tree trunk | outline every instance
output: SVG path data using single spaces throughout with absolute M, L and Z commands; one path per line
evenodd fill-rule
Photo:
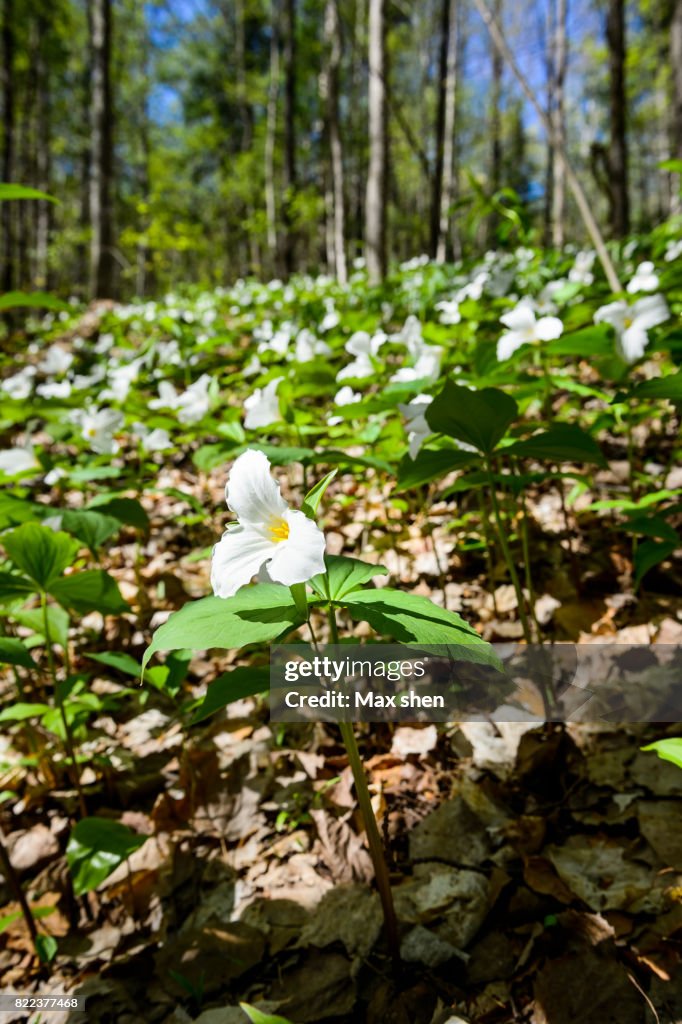
M 458 10 L 457 0 L 449 0 L 444 116 L 443 163 L 436 258 L 439 263 L 445 263 L 447 256 L 447 243 L 449 231 L 450 211 L 454 196 L 455 174 L 455 135 L 457 70 L 459 37 L 457 20 Z
M 609 167 L 611 208 L 610 215 L 612 235 L 617 238 L 623 237 L 629 230 L 628 157 L 627 149 L 625 63 L 626 57 L 625 20 L 625 0 L 609 0 L 606 29 L 609 56 L 610 78 L 610 113 L 611 133 L 609 153 Z
M 565 97 L 564 93 L 567 64 L 567 0 L 558 0 L 554 29 L 553 54 L 553 106 L 552 110 L 553 126 L 553 138 L 552 151 L 556 147 L 563 149 L 566 144 L 565 113 Z M 553 159 L 552 164 L 552 200 L 551 213 L 552 243 L 557 249 L 564 245 L 565 194 L 565 168 L 562 159 Z
M 672 73 L 672 109 L 671 113 L 672 129 L 672 157 L 678 160 L 682 160 L 682 0 L 676 0 L 673 12 L 670 28 L 670 58 Z M 676 213 L 682 212 L 682 202 L 680 196 L 680 189 L 682 185 L 682 175 L 675 174 L 672 181 L 671 212 Z
M 367 178 L 365 220 L 366 263 L 370 283 L 377 284 L 383 279 L 386 269 L 386 219 L 387 149 L 385 20 L 384 0 L 369 0 L 369 78 L 368 97 L 369 119 L 369 164 Z
M 327 55 L 327 63 L 321 81 L 323 98 L 326 102 L 326 129 L 329 148 L 331 175 L 331 188 L 330 246 L 333 266 L 340 284 L 345 284 L 347 280 L 347 269 L 345 249 L 345 209 L 343 153 L 339 121 L 339 72 L 341 60 L 341 39 L 337 0 L 327 0 L 325 9 L 324 32 Z
M 503 69 L 503 59 L 497 48 L 493 47 L 492 62 L 491 111 L 490 137 L 491 141 L 491 168 L 490 179 L 492 192 L 496 192 L 500 188 L 502 175 L 501 109 L 500 110 Z M 494 15 L 497 22 L 501 25 L 502 17 L 502 0 L 495 0 L 494 9 Z
M 435 258 L 437 254 L 440 229 L 443 184 L 445 136 L 445 115 L 447 99 L 448 69 L 448 57 L 450 46 L 450 0 L 441 0 L 440 25 L 440 36 L 438 74 L 437 105 L 435 139 L 435 160 L 433 172 L 433 181 L 430 216 L 430 244 L 429 249 L 431 257 Z
M 295 114 L 296 108 L 296 42 L 295 37 L 296 21 L 295 0 L 284 0 L 282 22 L 283 40 L 284 84 L 284 195 L 282 207 L 284 227 L 283 250 L 283 261 L 286 274 L 291 274 L 295 267 L 295 233 L 293 225 L 293 202 L 297 179 Z
M 2 182 L 11 183 L 14 169 L 15 117 L 14 64 L 14 30 L 13 23 L 14 9 L 13 0 L 4 0 L 3 11 L 2 41 L 3 61 L 3 138 L 2 161 Z M 11 291 L 14 279 L 14 247 L 13 243 L 12 202 L 0 203 L 2 234 L 2 257 L 3 261 L 2 282 L 3 290 Z
M 112 185 L 113 169 L 113 121 L 111 79 L 111 37 L 112 33 L 111 0 L 89 0 L 89 19 L 91 56 L 90 105 L 91 154 L 90 162 L 89 207 L 91 236 L 90 253 L 90 294 L 93 298 L 113 297 L 114 286 Z
M 46 52 L 46 39 L 48 31 L 47 19 L 41 16 L 38 23 L 39 44 L 36 59 L 37 93 L 37 126 L 38 132 L 36 158 L 36 183 L 39 190 L 50 193 L 51 162 L 50 158 L 51 150 L 50 140 L 51 126 L 49 63 Z M 48 286 L 48 249 L 51 224 L 51 203 L 47 201 L 37 201 L 34 272 L 33 277 L 35 287 L 45 290 Z
M 266 133 L 264 155 L 265 196 L 268 251 L 270 255 L 270 270 L 275 273 L 278 257 L 278 245 L 276 219 L 275 177 L 274 162 L 277 121 L 277 104 L 279 88 L 279 17 L 277 1 L 272 2 L 269 79 L 267 100 Z

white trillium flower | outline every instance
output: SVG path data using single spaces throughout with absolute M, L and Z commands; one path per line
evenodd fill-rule
M 12 398 L 16 400 L 22 400 L 29 397 L 32 389 L 34 376 L 36 372 L 35 367 L 31 366 L 27 366 L 16 374 L 3 380 L 0 384 L 0 389 Z
M 521 301 L 514 309 L 500 318 L 502 323 L 510 329 L 501 335 L 497 345 L 497 357 L 499 362 L 508 359 L 521 346 L 527 344 L 537 344 L 541 342 L 553 340 L 559 337 L 563 330 L 563 325 L 560 319 L 552 316 L 548 316 L 537 319 L 534 310 L 528 302 Z
M 72 384 L 67 380 L 63 380 L 41 384 L 36 387 L 36 393 L 41 397 L 47 399 L 65 399 L 70 397 L 72 390 Z
M 407 421 L 406 427 L 408 434 L 409 455 L 411 459 L 415 459 L 425 439 L 433 433 L 425 417 L 426 408 L 434 400 L 432 396 L 425 394 L 419 394 L 408 403 L 399 405 L 399 409 Z
M 659 276 L 655 273 L 653 261 L 644 261 L 638 265 L 633 277 L 628 284 L 626 289 L 628 293 L 633 294 L 641 292 L 654 292 L 659 286 Z
M 244 407 L 246 414 L 244 425 L 246 429 L 251 429 L 268 426 L 281 420 L 281 415 L 277 390 L 280 383 L 284 378 L 280 376 L 270 381 L 265 387 L 256 389 L 244 402 Z
M 568 278 L 570 282 L 588 286 L 592 284 L 594 280 L 594 276 L 592 271 L 596 256 L 595 252 L 591 250 L 581 250 L 576 254 L 573 266 L 569 272 Z
M 440 368 L 443 351 L 441 346 L 427 345 L 423 341 L 420 348 L 415 348 L 416 360 L 413 366 L 400 368 L 390 378 L 390 382 L 403 383 L 423 380 L 432 383 L 438 379 L 440 372 Z
M 81 429 L 81 436 L 86 440 L 93 451 L 99 454 L 115 454 L 119 448 L 118 442 L 114 439 L 114 434 L 122 427 L 124 419 L 123 414 L 117 410 L 104 408 L 100 410 L 91 409 L 79 414 L 78 419 Z
M 263 569 L 270 580 L 289 586 L 307 581 L 317 574 L 325 571 L 324 557 L 325 536 L 318 526 L 301 511 L 291 509 L 281 495 L 279 485 L 271 475 L 269 459 L 261 452 L 249 449 L 236 460 L 231 470 L 225 492 L 228 507 L 237 517 L 238 523 L 230 525 L 212 551 L 211 583 L 215 596 L 229 598 Z
M 41 467 L 31 447 L 27 446 L 25 447 L 14 447 L 0 452 L 0 472 L 6 475 L 11 476 Z
M 599 308 L 594 315 L 594 323 L 605 322 L 611 324 L 616 332 L 618 349 L 625 362 L 633 363 L 642 357 L 648 344 L 648 330 L 666 321 L 671 315 L 663 295 L 657 294 L 640 298 L 631 306 L 622 300 L 611 303 Z
M 682 238 L 677 240 L 671 240 L 667 242 L 664 258 L 666 262 L 672 262 L 679 258 L 682 254 Z
M 47 376 L 57 376 L 66 372 L 70 367 L 73 361 L 73 354 L 67 351 L 54 343 L 46 352 L 43 358 L 38 365 L 38 369 Z
M 361 394 L 354 392 L 350 385 L 344 385 L 337 393 L 334 399 L 334 403 L 337 407 L 341 407 L 359 402 L 362 398 Z M 343 422 L 343 417 L 331 415 L 327 419 L 328 426 L 336 426 Z
M 459 309 L 459 303 L 455 300 L 444 300 L 436 304 L 435 308 L 440 314 L 439 321 L 444 325 L 455 325 L 461 322 L 461 315 Z
M 180 394 L 169 381 L 161 381 L 158 388 L 159 398 L 152 400 L 148 403 L 150 409 L 170 408 L 177 412 L 178 420 L 184 424 L 192 424 L 201 420 L 208 412 L 210 408 L 210 397 L 208 391 L 211 379 L 206 373 Z
M 138 422 L 133 424 L 133 430 L 134 434 L 138 439 L 143 450 L 147 452 L 163 451 L 167 450 L 173 446 L 170 436 L 166 430 L 162 428 L 150 429 L 141 423 Z
M 298 333 L 296 340 L 294 359 L 300 363 L 304 363 L 312 361 L 317 355 L 331 355 L 331 350 L 327 344 L 319 339 L 309 329 L 305 328 Z

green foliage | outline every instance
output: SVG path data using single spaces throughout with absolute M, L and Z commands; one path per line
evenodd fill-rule
M 80 896 L 95 889 L 122 863 L 137 849 L 143 845 L 148 837 L 135 834 L 132 830 L 116 821 L 100 817 L 82 818 L 72 829 L 67 846 L 66 856 L 73 883 L 74 895 Z
M 518 415 L 518 405 L 514 399 L 499 389 L 485 388 L 479 391 L 471 391 L 466 387 L 448 381 L 443 389 L 428 408 L 425 415 L 428 423 L 434 432 L 442 433 L 474 447 L 483 455 L 491 455 L 511 425 Z

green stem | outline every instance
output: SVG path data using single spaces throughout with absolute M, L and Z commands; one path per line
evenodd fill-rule
M 489 459 L 486 464 L 492 508 L 500 543 L 514 589 L 517 601 L 524 638 L 528 644 L 532 643 L 532 633 L 525 608 L 525 600 L 507 538 L 504 524 L 502 520 L 496 493 L 496 487 Z
M 82 818 L 88 817 L 88 813 L 83 791 L 81 785 L 73 738 L 66 714 L 58 682 L 53 655 L 46 594 L 42 591 L 41 600 L 48 665 L 54 688 L 55 698 L 60 714 L 64 731 L 64 741 L 67 754 L 71 764 L 73 782 L 78 795 L 79 805 Z
M 494 545 L 494 539 L 491 534 L 487 508 L 485 502 L 484 494 L 482 489 L 478 487 L 477 492 L 479 503 L 481 522 L 485 543 L 485 550 L 486 562 L 491 591 L 494 615 L 498 616 L 497 600 L 495 594 L 493 554 L 495 550 Z
M 370 854 L 374 869 L 376 882 L 382 906 L 387 940 L 391 956 L 395 964 L 400 960 L 397 922 L 383 844 L 372 805 L 367 779 L 355 736 L 352 722 L 341 721 L 339 726 L 353 776 L 358 803 L 365 827 Z M 338 644 L 339 638 L 334 609 L 330 603 L 329 608 L 329 621 L 332 643 Z

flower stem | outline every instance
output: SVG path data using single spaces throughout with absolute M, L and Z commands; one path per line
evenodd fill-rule
M 525 608 L 525 599 L 508 542 L 497 499 L 495 483 L 490 462 L 487 461 L 487 470 L 492 508 L 501 547 L 515 592 L 524 638 L 528 644 L 532 643 L 532 633 Z
M 345 746 L 354 780 L 357 800 L 365 827 L 370 854 L 374 869 L 376 882 L 382 906 L 387 940 L 391 956 L 395 964 L 400 960 L 397 920 L 396 918 L 384 848 L 371 800 L 367 779 L 355 736 L 352 722 L 342 722 L 339 725 L 343 742 Z M 333 605 L 329 605 L 329 621 L 331 637 L 334 644 L 339 642 L 338 630 Z
M 52 649 L 52 643 L 49 622 L 46 594 L 42 591 L 41 600 L 48 665 L 53 684 L 56 704 L 59 710 L 64 732 L 64 742 L 67 754 L 71 762 L 72 780 L 77 791 L 81 817 L 86 818 L 88 813 L 84 795 L 81 785 L 73 738 L 66 714 L 58 682 Z

